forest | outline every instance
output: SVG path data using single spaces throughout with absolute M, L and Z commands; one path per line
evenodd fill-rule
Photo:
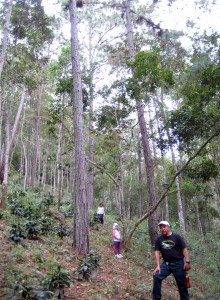
M 220 125 L 220 40 L 219 25 L 213 26 L 211 20 L 219 9 L 219 1 L 197 0 L 188 1 L 198 15 L 189 13 L 183 29 L 179 29 L 172 14 L 165 16 L 163 12 L 177 8 L 176 20 L 182 21 L 181 13 L 184 9 L 184 1 L 174 0 L 2 0 L 0 6 L 0 237 L 2 252 L 0 258 L 0 299 L 111 299 L 151 299 L 152 273 L 155 266 L 154 245 L 159 232 L 158 225 L 160 220 L 170 221 L 172 231 L 180 234 L 186 241 L 192 262 L 190 295 L 192 300 L 220 300 L 220 289 L 217 278 L 220 274 Z M 114 258 L 111 232 L 113 222 L 118 222 L 123 235 L 122 248 L 124 259 L 119 262 Z M 179 299 L 175 282 L 171 276 L 164 284 L 164 300 Z M 103 203 L 105 212 L 105 223 L 100 224 L 96 214 L 99 203 Z M 168 20 L 173 18 L 173 25 L 168 25 Z M 210 14 L 210 21 L 202 16 Z

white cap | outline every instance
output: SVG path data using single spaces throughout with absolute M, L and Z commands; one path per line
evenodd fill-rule
M 158 225 L 158 226 L 162 225 L 169 226 L 170 228 L 170 226 L 169 222 L 165 221 L 161 221 Z
M 116 223 L 113 224 L 113 229 L 117 226 L 119 225 Z

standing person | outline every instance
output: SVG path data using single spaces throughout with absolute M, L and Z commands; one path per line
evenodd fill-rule
M 164 279 L 172 273 L 176 281 L 178 287 L 180 298 L 182 300 L 189 300 L 188 290 L 186 286 L 185 272 L 191 269 L 190 261 L 189 256 L 188 250 L 185 242 L 181 236 L 177 234 L 171 232 L 170 228 L 170 224 L 166 221 L 162 221 L 158 224 L 161 234 L 156 240 L 155 245 L 155 253 L 156 267 L 153 273 L 153 300 L 161 300 L 161 284 L 163 279 Z M 163 259 L 163 263 L 160 265 L 160 253 Z
M 105 214 L 104 210 L 103 203 L 100 203 L 97 210 L 97 214 L 102 225 L 103 223 L 104 225 L 104 218 Z
M 114 239 L 114 253 L 117 258 L 123 258 L 123 257 L 120 253 L 120 246 L 122 238 L 121 234 L 119 230 L 119 225 L 116 223 L 114 223 L 113 226 L 112 235 Z

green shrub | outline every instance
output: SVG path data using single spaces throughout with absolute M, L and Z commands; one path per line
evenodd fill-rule
M 94 254 L 90 253 L 89 255 L 80 259 L 79 262 L 78 267 L 76 272 L 77 274 L 80 278 L 88 281 L 99 266 L 100 257 L 98 254 Z
M 42 282 L 43 286 L 50 290 L 52 289 L 61 288 L 67 286 L 69 287 L 73 280 L 71 280 L 69 272 L 61 266 L 59 265 L 54 265 L 51 270 L 47 273 L 46 277 Z
M 22 243 L 23 239 L 27 238 L 26 237 L 26 236 L 23 230 L 19 224 L 15 225 L 14 223 L 11 228 L 9 232 L 10 233 L 9 238 L 11 240 L 15 242 L 16 243 Z
M 50 291 L 44 291 L 42 286 L 38 285 L 28 285 L 16 283 L 13 287 L 12 287 L 10 300 L 13 300 L 20 299 L 21 296 L 23 300 L 24 299 L 31 299 L 42 300 L 51 299 L 54 295 L 54 293 Z
M 65 237 L 70 236 L 72 232 L 72 230 L 68 227 L 64 227 L 61 225 L 57 226 L 55 226 L 54 229 L 57 235 L 62 239 Z
M 24 228 L 25 229 L 27 233 L 27 237 L 30 239 L 32 239 L 37 236 L 38 236 L 38 235 L 40 231 L 39 227 L 38 226 L 37 222 L 33 221 L 29 221 L 29 220 L 27 221 L 23 224 Z
M 94 213 L 92 217 L 90 217 L 89 222 L 90 227 L 94 227 L 96 224 L 100 224 L 101 223 L 99 218 L 97 214 L 98 213 Z
M 45 235 L 49 233 L 51 230 L 52 232 L 53 226 L 53 220 L 50 218 L 46 217 L 42 217 L 39 221 L 40 230 L 43 235 Z

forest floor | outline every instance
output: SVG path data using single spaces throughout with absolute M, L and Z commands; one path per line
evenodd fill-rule
M 124 257 L 120 259 L 116 258 L 113 253 L 113 247 L 110 224 L 105 224 L 97 230 L 91 230 L 90 235 L 90 245 L 100 256 L 100 265 L 97 269 L 96 273 L 91 277 L 89 281 L 77 280 L 68 287 L 65 287 L 64 295 L 66 299 L 75 300 L 100 300 L 111 299 L 115 300 L 130 299 L 128 300 L 141 299 L 150 300 L 152 291 L 152 275 L 153 269 L 149 269 L 135 262 L 132 258 L 135 253 L 126 253 L 123 248 L 121 252 Z M 42 237 L 39 241 L 26 240 L 27 249 L 14 244 L 14 242 L 8 240 L 7 235 L 8 226 L 4 221 L 0 220 L 0 242 L 1 246 L 0 267 L 3 271 L 0 274 L 0 299 L 5 300 L 9 300 L 10 290 L 4 280 L 10 281 L 13 278 L 11 273 L 25 272 L 26 277 L 45 277 L 43 263 L 55 257 L 56 262 L 63 266 L 70 272 L 77 268 L 77 263 L 79 259 L 74 252 L 72 248 L 72 237 L 64 238 L 63 240 L 53 239 L 47 240 L 47 237 Z M 175 300 L 179 299 L 178 292 L 173 279 L 163 281 L 163 300 Z M 108 234 L 110 238 L 103 242 Z M 192 297 L 191 300 L 197 300 Z M 39 255 L 41 263 L 39 263 Z M 152 262 L 153 267 L 155 262 Z

